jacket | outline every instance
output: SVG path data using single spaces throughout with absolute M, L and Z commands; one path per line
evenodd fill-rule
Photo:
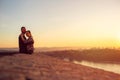
M 19 41 L 19 52 L 22 53 L 26 53 L 27 49 L 26 45 L 22 39 L 22 35 L 21 37 L 22 34 L 20 34 L 18 39 Z M 24 36 L 23 37 L 26 41 L 26 37 Z
M 27 51 L 28 53 L 32 53 L 34 50 L 34 45 L 33 47 L 34 41 L 32 37 L 30 37 L 23 42 L 25 43 L 27 47 Z

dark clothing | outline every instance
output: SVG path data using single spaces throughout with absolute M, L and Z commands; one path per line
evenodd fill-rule
M 26 53 L 27 52 L 27 48 L 25 43 L 23 41 L 21 37 L 22 37 L 20 34 L 19 39 L 19 52 L 22 53 Z M 26 37 L 24 36 L 23 37 L 26 41 Z
M 34 45 L 33 47 L 34 41 L 32 37 L 29 37 L 29 38 L 24 41 L 24 42 L 27 46 L 26 45 L 27 49 L 27 53 L 29 54 L 32 54 L 34 50 Z

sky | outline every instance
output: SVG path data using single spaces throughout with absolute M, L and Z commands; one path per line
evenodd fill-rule
M 27 30 L 31 30 L 35 42 L 34 46 L 37 47 L 82 47 L 86 48 L 91 47 L 120 47 L 120 1 L 118 0 L 0 0 L 0 40 L 0 47 L 18 47 L 18 37 L 21 32 L 20 29 L 23 26 L 25 26 Z

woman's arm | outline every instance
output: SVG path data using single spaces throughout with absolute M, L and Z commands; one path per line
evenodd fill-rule
M 34 42 L 33 38 L 31 37 L 26 40 L 24 40 L 24 43 L 27 44 L 33 44 Z

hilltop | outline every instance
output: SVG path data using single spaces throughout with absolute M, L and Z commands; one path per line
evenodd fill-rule
M 8 52 L 7 54 L 3 53 L 1 57 L 0 55 L 0 80 L 67 80 L 65 79 L 70 80 L 120 80 L 120 75 L 115 73 L 109 72 L 103 70 L 92 68 L 85 66 L 76 64 L 69 62 L 64 61 L 60 59 L 48 56 L 44 54 L 39 53 L 35 53 L 31 55 L 25 54 L 14 53 L 10 53 Z

